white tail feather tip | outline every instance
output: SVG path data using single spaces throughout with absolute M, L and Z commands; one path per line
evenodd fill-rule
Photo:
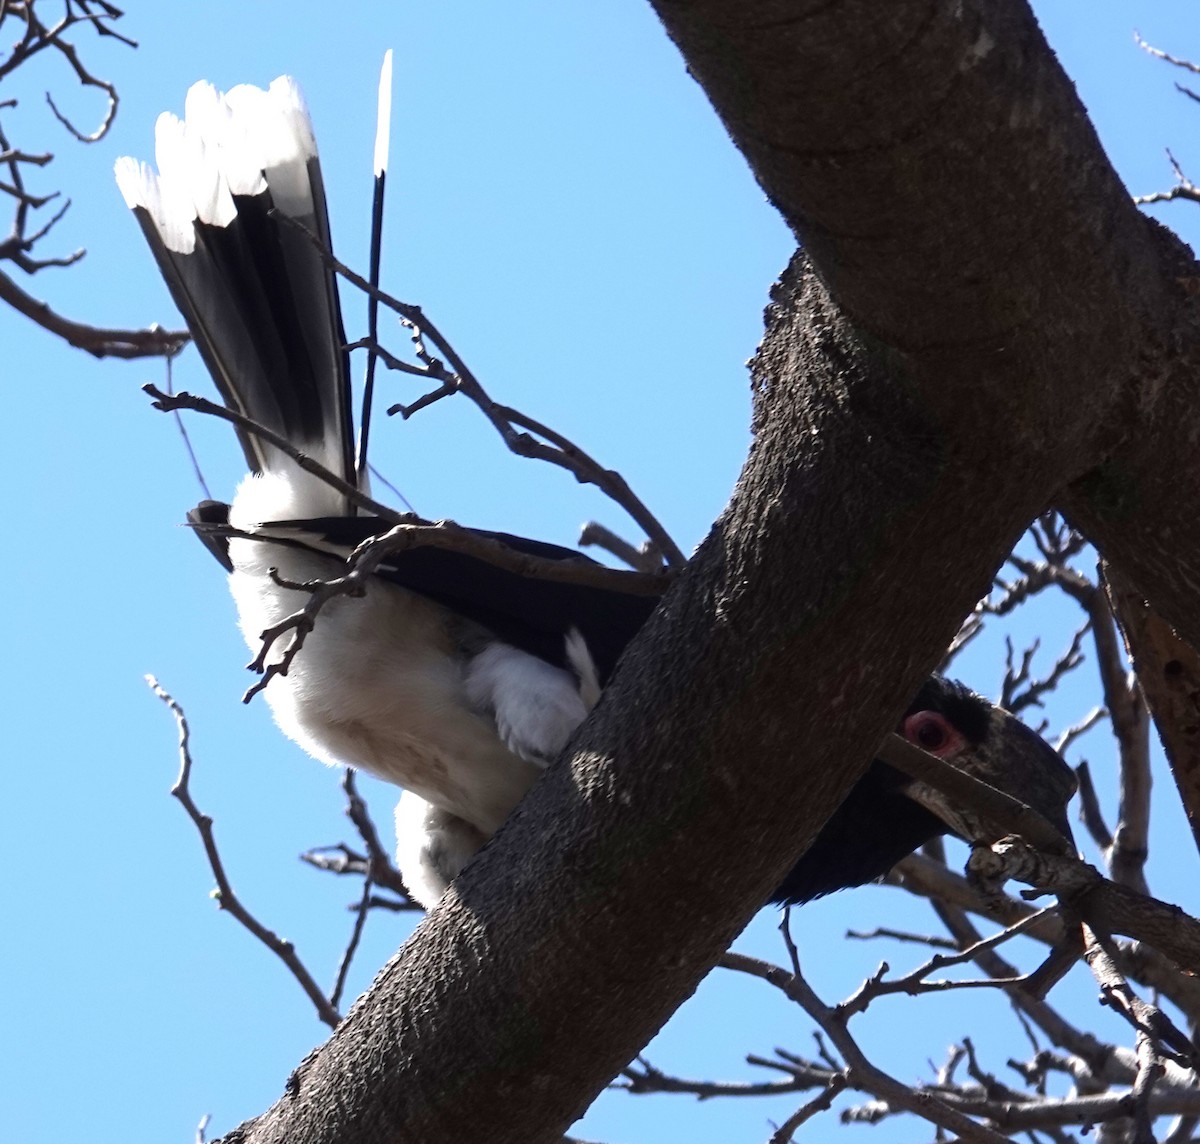
M 393 51 L 389 48 L 385 53 L 381 70 L 378 94 L 377 125 L 374 152 L 374 172 L 377 177 L 385 173 L 388 167 L 392 94 L 392 79 Z
M 146 209 L 168 250 L 188 254 L 196 248 L 195 220 L 217 226 L 228 226 L 237 215 L 234 196 L 257 195 L 270 188 L 275 206 L 292 216 L 312 215 L 314 207 L 308 164 L 318 155 L 311 122 L 296 80 L 285 76 L 275 79 L 267 90 L 247 85 L 238 86 L 223 94 L 205 80 L 193 85 L 186 95 L 184 120 L 165 112 L 156 123 L 156 157 L 159 174 L 131 159 L 120 161 L 116 168 L 117 183 L 129 207 Z
M 121 156 L 114 163 L 114 173 L 119 190 L 127 206 L 131 209 L 143 208 L 148 210 L 148 203 L 157 197 L 157 177 L 148 164 L 128 156 Z

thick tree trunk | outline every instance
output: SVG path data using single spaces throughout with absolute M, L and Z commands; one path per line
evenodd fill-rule
M 321 1050 L 302 1065 L 277 1106 L 227 1139 L 287 1144 L 554 1140 L 684 1000 L 841 799 L 1031 517 L 1121 442 L 1150 382 L 1171 373 L 1171 355 L 1192 347 L 1165 247 L 1131 206 L 1027 9 L 1012 0 L 875 4 L 657 0 L 663 20 L 766 189 L 807 245 L 778 286 L 754 372 L 756 441 L 729 506 L 576 740 L 572 757 L 551 770 Z M 1121 549 L 1143 592 L 1161 578 Z M 1096 512 L 1087 491 L 1071 493 L 1080 520 Z

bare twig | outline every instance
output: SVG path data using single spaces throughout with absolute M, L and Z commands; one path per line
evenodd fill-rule
M 47 331 L 60 337 L 70 345 L 82 349 L 98 358 L 113 357 L 128 359 L 156 356 L 173 356 L 191 339 L 187 332 L 173 331 L 154 326 L 141 330 L 101 328 L 67 319 L 53 310 L 47 302 L 37 300 L 20 288 L 11 278 L 0 272 L 0 299 Z
M 416 509 L 402 491 L 385 476 L 374 464 L 368 463 L 368 470 L 373 480 L 377 480 L 396 496 L 407 512 L 416 514 Z
M 1039 1069 L 1045 1070 L 1049 1061 L 1059 1061 L 1082 1091 L 1100 1091 L 1108 1082 L 1130 1084 L 1135 1076 L 1134 1055 L 1124 1048 L 1102 1042 L 1071 1024 L 1043 998 L 1035 996 L 1018 985 L 1005 990 L 1027 1032 L 1031 1032 L 1027 1022 L 1034 1024 L 1058 1047 L 1070 1053 L 1070 1057 L 1056 1057 L 1036 1048 Z M 1016 968 L 994 949 L 981 945 L 981 936 L 959 907 L 934 902 L 935 911 L 961 947 L 974 949 L 973 959 L 985 973 L 997 980 L 1011 979 L 1017 974 Z
M 1136 1033 L 1137 1053 L 1139 1066 L 1136 1080 L 1130 1093 L 1131 1115 L 1134 1125 L 1134 1132 L 1131 1144 L 1155 1144 L 1153 1129 L 1153 1117 L 1150 1104 L 1155 1087 L 1162 1078 L 1165 1070 L 1163 1061 L 1154 1037 L 1140 1028 Z
M 718 964 L 724 968 L 754 976 L 769 983 L 798 1005 L 820 1026 L 846 1062 L 845 1073 L 849 1087 L 868 1092 L 895 1108 L 910 1112 L 957 1135 L 961 1140 L 989 1144 L 1000 1144 L 1005 1138 L 965 1116 L 928 1091 L 915 1091 L 877 1068 L 867 1059 L 846 1027 L 844 1018 L 820 1001 L 802 975 L 739 953 L 727 952 Z
M 357 830 L 368 851 L 368 863 L 366 873 L 369 881 L 403 896 L 408 902 L 408 908 L 421 909 L 419 905 L 410 898 L 399 872 L 393 864 L 390 854 L 383 847 L 365 801 L 357 789 L 356 772 L 348 766 L 343 777 L 342 788 L 347 797 L 346 814 Z
M 957 944 L 944 938 L 931 935 L 925 935 L 905 932 L 885 927 L 877 927 L 869 931 L 847 930 L 845 935 L 848 939 L 859 940 L 871 940 L 881 938 L 892 939 L 903 943 L 918 944 L 930 947 L 951 950 L 958 950 Z
M 407 417 L 445 397 L 462 392 L 483 412 L 510 450 L 520 456 L 543 460 L 569 471 L 582 483 L 595 485 L 630 515 L 672 568 L 685 566 L 687 559 L 657 519 L 636 496 L 619 473 L 604 468 L 569 439 L 515 409 L 495 403 L 447 339 L 418 306 L 406 303 L 378 289 L 335 257 L 319 239 L 293 218 L 277 213 L 273 216 L 306 235 L 326 262 L 334 271 L 376 301 L 396 313 L 411 333 L 421 366 L 407 368 L 405 372 L 418 373 L 436 384 L 436 388 L 409 405 L 393 405 L 387 412 Z M 392 355 L 377 355 L 390 368 L 404 368 Z M 426 340 L 436 346 L 450 368 L 426 349 Z
M 1032 661 L 1040 646 L 1040 640 L 1036 640 L 1022 654 L 1020 666 L 1014 667 L 1012 643 L 1006 639 L 1007 658 L 999 705 L 1016 714 L 1031 706 L 1043 707 L 1043 696 L 1054 691 L 1063 678 L 1085 661 L 1079 646 L 1090 627 L 1089 621 L 1075 632 L 1067 649 L 1055 662 L 1045 676 L 1039 678 L 1032 675 Z
M 1100 930 L 1085 925 L 1087 944 L 1084 955 L 1101 989 L 1101 1002 L 1125 1018 L 1137 1032 L 1150 1038 L 1153 1043 L 1156 1080 L 1163 1074 L 1159 1053 L 1184 1067 L 1194 1070 L 1198 1062 L 1197 1048 L 1188 1036 L 1178 1029 L 1162 1010 L 1137 996 L 1115 964 L 1111 937 Z M 1139 1044 L 1139 1077 L 1145 1071 L 1146 1055 Z
M 887 880 L 931 901 L 940 914 L 942 907 L 949 905 L 1007 925 L 1035 911 L 1029 905 L 1003 894 L 983 897 L 965 878 L 923 855 L 913 854 L 899 863 Z M 1117 948 L 1119 965 L 1122 972 L 1167 997 L 1193 1020 L 1200 1018 L 1200 979 L 1179 969 L 1167 956 L 1143 942 L 1119 942 Z M 1063 940 L 1064 929 L 1057 918 L 1047 918 L 1027 931 L 1028 935 L 1049 946 L 1055 946 Z M 1151 929 L 1157 933 L 1159 924 L 1169 939 L 1173 931 L 1170 922 L 1175 907 L 1164 906 L 1165 913 L 1155 915 L 1160 919 Z M 1136 896 L 1134 891 L 1113 886 L 1114 898 Z M 1118 902 L 1118 911 L 1127 912 Z
M 335 1010 L 339 1008 L 347 977 L 361 938 L 370 906 L 372 882 L 369 873 L 364 879 L 361 899 L 356 911 L 355 922 L 337 972 L 334 986 L 330 993 L 329 1002 Z
M 973 849 L 968 867 L 971 874 L 983 886 L 1010 878 L 1068 897 L 1079 910 L 1085 922 L 1097 917 L 1103 918 L 1106 930 L 1135 938 L 1164 953 L 1186 971 L 1200 974 L 1200 923 L 1178 907 L 1143 894 L 1128 886 L 1105 880 L 1095 868 L 1076 859 L 1033 850 L 1020 838 L 1008 837 L 988 847 L 977 846 Z
M 1076 723 L 1062 731 L 1054 745 L 1054 749 L 1058 754 L 1063 755 L 1079 739 L 1107 716 L 1107 712 L 1104 707 L 1097 706 Z
M 1184 173 L 1180 165 L 1168 148 L 1166 154 L 1176 179 L 1176 184 L 1167 191 L 1150 193 L 1146 195 L 1134 196 L 1133 200 L 1135 204 L 1144 205 L 1169 202 L 1181 199 L 1188 201 L 1200 201 L 1200 190 Z M 1189 95 L 1194 94 L 1177 84 L 1177 89 Z
M 592 547 L 600 547 L 620 559 L 629 567 L 637 571 L 649 574 L 653 574 L 661 570 L 663 565 L 662 555 L 654 550 L 648 541 L 639 548 L 631 544 L 606 527 L 592 520 L 583 526 L 577 542 L 581 548 Z
M 816 1114 L 829 1109 L 837 1095 L 847 1087 L 848 1082 L 844 1075 L 838 1074 L 832 1078 L 822 1093 L 805 1104 L 783 1122 L 770 1138 L 769 1144 L 790 1144 L 794 1133 L 800 1126 Z
M 1153 46 L 1144 39 L 1136 29 L 1133 34 L 1135 42 L 1143 51 L 1156 58 L 1194 74 L 1200 74 L 1200 64 L 1171 55 L 1164 51 Z
M 354 825 L 367 850 L 367 854 L 360 854 L 344 843 L 312 849 L 300 855 L 301 860 L 321 870 L 339 875 L 361 876 L 367 882 L 361 899 L 352 908 L 359 912 L 365 903 L 367 909 L 382 908 L 397 912 L 423 910 L 421 906 L 409 897 L 401 876 L 381 842 L 365 801 L 357 790 L 356 772 L 348 766 L 343 776 L 342 787 L 347 797 L 346 815 Z M 382 886 L 400 896 L 397 900 L 379 898 L 370 893 L 370 885 Z
M 1106 822 L 1091 775 L 1090 766 L 1084 759 L 1075 769 L 1080 797 L 1080 818 L 1092 839 L 1103 853 L 1107 853 L 1112 846 L 1113 836 Z
M 610 1086 L 635 1095 L 671 1093 L 695 1096 L 699 1100 L 729 1097 L 754 1097 L 783 1095 L 808 1090 L 828 1084 L 831 1078 L 828 1070 L 818 1069 L 803 1070 L 792 1067 L 787 1068 L 788 1079 L 759 1082 L 727 1082 L 694 1080 L 668 1075 L 642 1056 L 633 1064 L 622 1070 L 621 1077 Z M 750 1063 L 757 1063 L 752 1057 Z
M 175 411 L 174 419 L 195 476 L 205 498 L 212 499 L 211 493 L 204 475 L 197 455 L 193 446 L 189 432 L 180 411 Z M 169 395 L 174 393 L 173 380 L 173 358 L 168 355 L 165 359 L 165 379 L 166 391 Z
M 1166 756 L 1197 847 L 1200 850 L 1200 655 L 1167 624 L 1141 596 L 1132 585 L 1111 568 L 1105 567 L 1105 577 L 1130 656 L 1135 664 L 1140 688 L 1153 715 Z
M 1070 526 L 1056 510 L 1049 510 L 1036 519 L 1028 532 L 1043 557 L 1048 563 L 1060 566 L 1066 566 L 1070 560 L 1083 551 L 1087 546 L 1086 538 Z
M 179 734 L 180 771 L 171 792 L 182 805 L 199 832 L 217 887 L 214 897 L 218 905 L 282 960 L 312 1002 L 320 1019 L 331 1028 L 336 1027 L 341 1018 L 299 958 L 292 943 L 281 938 L 256 919 L 242 904 L 234 892 L 226 874 L 216 845 L 212 818 L 199 810 L 189 793 L 192 762 L 190 751 L 190 731 L 186 717 L 181 707 L 152 676 L 146 676 L 147 682 L 155 694 L 168 706 L 175 718 Z
M 981 606 L 977 606 L 970 616 L 964 621 L 938 665 L 937 670 L 941 675 L 948 672 L 955 658 L 976 638 L 981 634 L 984 629 L 983 615 Z
M 1057 586 L 1081 606 L 1089 619 L 1105 703 L 1120 750 L 1121 802 L 1118 824 L 1113 833 L 1113 843 L 1106 856 L 1113 879 L 1148 893 L 1144 877 L 1149 821 L 1150 764 L 1147 711 L 1134 679 L 1129 675 L 1108 596 L 1098 580 L 1094 582 L 1075 569 L 1060 564 L 1032 562 L 1013 554 L 1009 560 L 1027 582 L 1043 582 Z
M 834 1008 L 837 1013 L 847 1018 L 863 1012 L 877 997 L 900 993 L 915 995 L 926 992 L 940 992 L 954 989 L 986 987 L 1022 984 L 1025 978 L 1015 975 L 1007 979 L 989 978 L 985 981 L 925 981 L 929 974 L 974 960 L 982 953 L 1012 939 L 1037 925 L 1049 910 L 1041 910 L 986 938 L 981 938 L 971 945 L 952 954 L 937 954 L 902 978 L 885 981 L 884 976 L 889 968 L 886 962 L 848 999 Z
M 135 42 L 114 31 L 110 24 L 122 16 L 120 9 L 101 0 L 65 0 L 60 17 L 53 24 L 42 20 L 39 0 L 0 4 L 0 23 L 16 23 L 23 29 L 0 58 L 0 81 L 43 52 L 64 61 L 76 82 L 97 89 L 105 95 L 105 110 L 98 127 L 93 132 L 81 132 L 59 108 L 48 91 L 45 97 L 52 114 L 76 140 L 86 143 L 103 139 L 114 121 L 120 97 L 113 83 L 97 77 L 84 62 L 70 33 L 83 28 L 136 48 Z M 82 248 L 60 256 L 36 256 L 35 249 L 50 234 L 70 206 L 68 199 L 40 227 L 33 223 L 34 214 L 59 197 L 59 193 L 37 194 L 26 188 L 22 168 L 47 166 L 54 156 L 13 146 L 0 130 L 0 164 L 8 178 L 0 183 L 0 192 L 13 202 L 13 220 L 8 236 L 0 241 L 0 260 L 8 261 L 28 275 L 48 268 L 71 266 L 85 256 Z M 113 356 L 127 358 L 173 355 L 187 342 L 188 334 L 152 328 L 144 330 L 108 329 L 69 319 L 24 291 L 9 276 L 0 274 L 0 299 L 49 332 L 98 357 Z M 16 100 L 4 100 L 0 109 L 16 107 Z
M 279 449 L 305 471 L 310 473 L 340 493 L 357 506 L 393 524 L 406 522 L 407 517 L 374 500 L 343 479 L 314 460 L 281 435 L 237 411 L 185 391 L 165 393 L 152 383 L 146 383 L 141 390 L 153 398 L 152 407 L 160 411 L 171 412 L 183 409 L 197 412 L 224 420 Z

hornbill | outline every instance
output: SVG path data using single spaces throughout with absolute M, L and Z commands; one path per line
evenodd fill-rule
M 325 605 L 298 656 L 265 692 L 281 730 L 326 763 L 350 764 L 405 788 L 397 808 L 398 864 L 413 897 L 428 907 L 490 836 L 587 715 L 625 648 L 657 604 L 655 597 L 516 574 L 466 552 L 427 546 L 394 553 L 376 570 L 362 598 L 336 597 Z M 222 94 L 205 82 L 190 88 L 183 120 L 164 113 L 155 126 L 158 173 L 131 158 L 117 160 L 116 176 L 225 403 L 312 458 L 352 486 L 357 484 L 346 343 L 334 277 L 322 255 L 332 244 L 312 126 L 295 82 L 283 76 L 264 90 L 244 85 Z M 390 522 L 360 512 L 348 497 L 258 434 L 238 428 L 250 471 L 229 506 L 206 500 L 188 518 L 225 566 L 247 644 L 258 651 L 263 633 L 305 604 L 305 583 L 336 577 L 354 546 L 389 529 Z M 954 682 L 931 676 L 897 728 L 913 742 L 1017 795 L 1069 836 L 1064 810 L 1074 778 L 1057 754 L 1020 722 Z M 907 795 L 911 781 L 877 759 L 771 898 L 788 904 L 875 879 L 923 842 L 954 827 Z M 579 552 L 505 534 L 479 533 L 523 553 L 551 560 L 585 560 Z

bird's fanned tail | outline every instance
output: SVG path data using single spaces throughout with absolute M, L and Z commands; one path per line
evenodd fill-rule
M 137 216 L 164 278 L 227 405 L 280 435 L 344 479 L 354 482 L 350 396 L 344 332 L 334 278 L 314 240 L 330 250 L 330 231 L 319 161 L 307 112 L 295 82 L 283 76 L 266 90 L 245 86 L 221 95 L 208 83 L 195 84 L 188 93 L 184 120 L 165 113 L 155 126 L 158 173 L 131 159 L 119 159 L 116 171 L 122 194 Z M 252 434 L 238 430 L 252 472 L 286 474 L 305 484 L 292 460 Z M 319 499 L 344 512 L 343 504 L 329 492 Z

